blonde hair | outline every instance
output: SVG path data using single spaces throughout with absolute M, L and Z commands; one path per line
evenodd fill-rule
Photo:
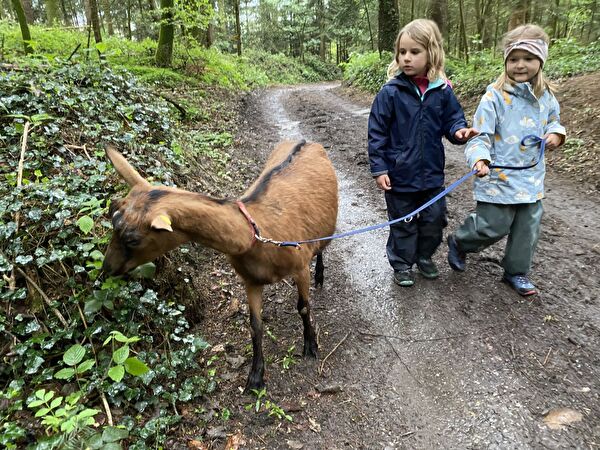
M 517 27 L 505 34 L 502 41 L 503 49 L 520 40 L 527 39 L 538 39 L 543 40 L 547 45 L 549 42 L 549 36 L 541 27 L 533 24 L 526 24 Z M 541 61 L 540 69 L 531 82 L 535 96 L 539 98 L 547 88 L 552 93 L 556 93 L 556 86 L 549 80 L 545 76 L 543 72 L 543 61 Z M 499 90 L 503 90 L 505 84 L 515 85 L 515 81 L 510 78 L 506 72 L 506 61 L 504 64 L 504 70 L 501 76 L 494 83 L 493 87 Z
M 446 79 L 444 70 L 445 56 L 442 36 L 438 27 L 434 21 L 426 19 L 416 19 L 403 27 L 398 34 L 395 43 L 395 48 L 393 61 L 389 64 L 387 72 L 388 81 L 394 78 L 400 70 L 399 51 L 400 39 L 405 34 L 426 49 L 427 53 L 427 77 L 430 81 L 434 81 L 439 78 Z

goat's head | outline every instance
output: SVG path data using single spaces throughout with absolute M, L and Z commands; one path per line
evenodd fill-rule
M 122 155 L 110 146 L 106 151 L 107 155 L 120 175 L 132 187 L 129 193 L 124 199 L 116 199 L 111 202 L 110 213 L 114 231 L 104 258 L 103 269 L 112 275 L 120 275 L 128 272 L 139 265 L 152 260 L 177 246 L 181 243 L 174 234 L 169 216 L 161 210 L 160 201 L 168 192 L 167 188 L 152 187 L 127 161 Z

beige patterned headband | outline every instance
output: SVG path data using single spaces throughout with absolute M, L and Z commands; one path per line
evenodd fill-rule
M 542 67 L 545 62 L 548 56 L 548 44 L 544 40 L 538 39 L 523 39 L 510 44 L 505 48 L 504 55 L 504 60 L 505 62 L 511 52 L 518 49 L 524 50 L 534 55 L 539 58 L 542 62 Z

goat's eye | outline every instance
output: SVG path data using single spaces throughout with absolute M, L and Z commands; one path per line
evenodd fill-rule
M 140 240 L 136 239 L 131 239 L 127 241 L 126 240 L 125 244 L 127 247 L 134 248 L 140 245 Z

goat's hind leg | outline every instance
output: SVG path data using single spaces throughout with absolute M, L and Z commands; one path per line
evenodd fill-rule
M 315 280 L 315 286 L 323 286 L 324 278 L 324 267 L 323 260 L 322 251 L 320 251 L 316 253 L 316 260 L 314 280 Z
M 262 344 L 263 336 L 262 307 L 262 299 L 263 285 L 246 285 L 246 290 L 250 313 L 250 319 L 253 354 L 252 364 L 244 392 L 249 393 L 254 389 L 260 390 L 265 386 L 264 379 L 264 361 Z
M 318 351 L 318 343 L 317 345 L 315 330 L 312 323 L 309 299 L 310 271 L 309 267 L 306 267 L 306 269 L 294 277 L 298 290 L 299 296 L 297 305 L 297 309 L 303 321 L 304 333 L 304 344 L 303 355 L 306 356 L 317 357 Z

